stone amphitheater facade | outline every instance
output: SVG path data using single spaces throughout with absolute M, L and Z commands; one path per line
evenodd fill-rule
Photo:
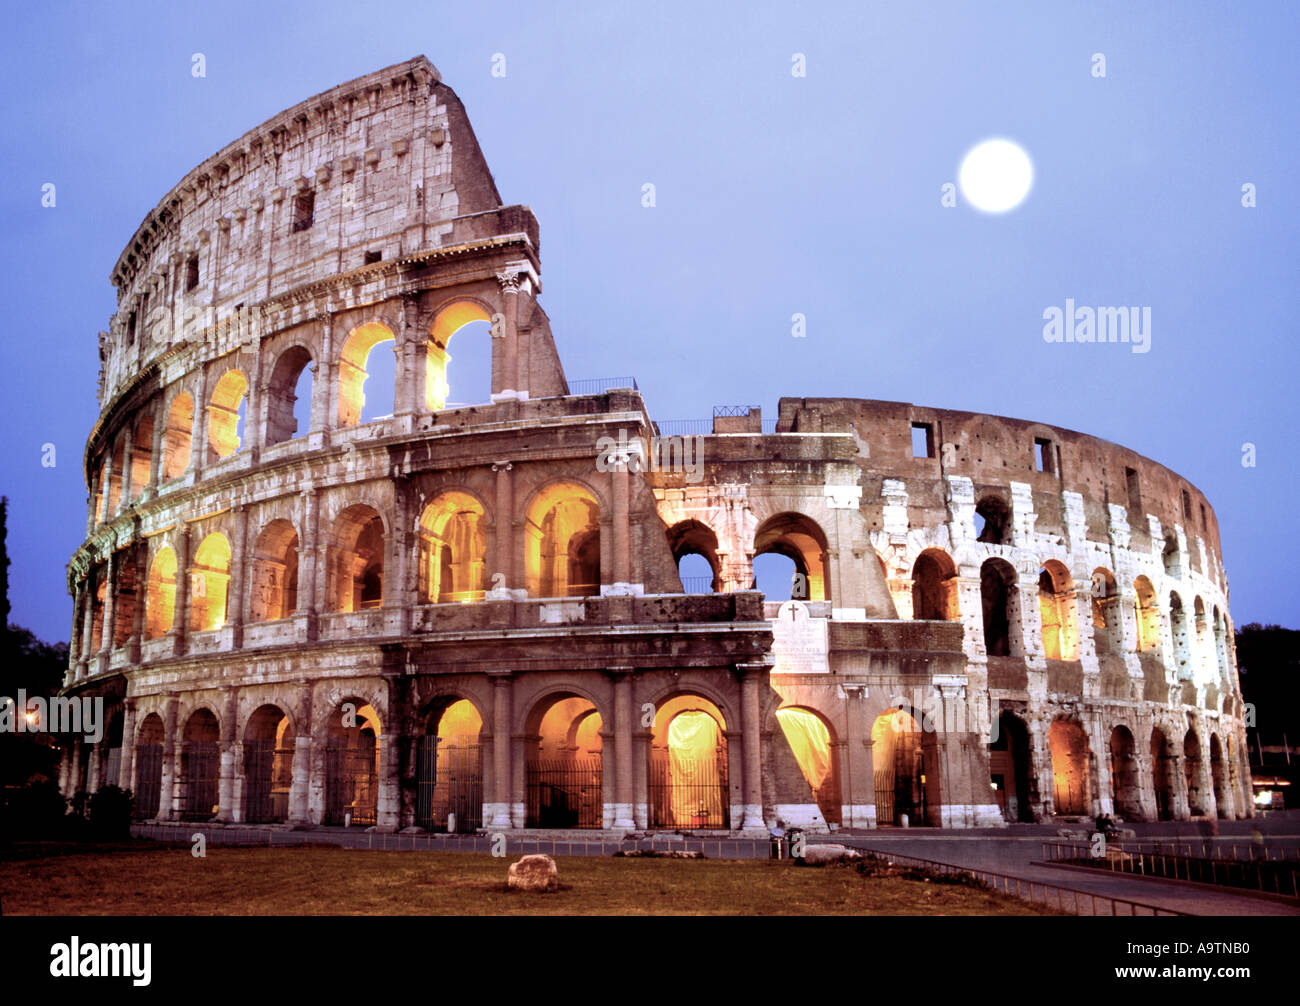
M 572 828 L 758 832 L 778 820 L 815 829 L 909 825 L 978 826 L 1108 812 L 1130 819 L 1252 814 L 1244 732 L 1217 521 L 1202 494 L 1172 471 L 1112 443 L 1043 424 L 876 400 L 782 398 L 773 433 L 755 409 L 716 410 L 711 426 L 677 435 L 653 422 L 633 381 L 568 384 L 542 307 L 538 224 L 528 207 L 503 205 L 460 101 L 423 57 L 339 85 L 274 117 L 199 164 L 149 212 L 111 272 L 119 307 L 101 341 L 100 416 L 85 445 L 88 529 L 67 573 L 76 611 L 64 694 L 103 698 L 112 726 L 97 746 L 80 740 L 66 750 L 61 783 L 69 796 L 115 782 L 133 789 L 144 819 L 437 830 Z M 453 402 L 452 342 L 490 357 L 491 383 L 472 405 Z M 754 588 L 753 559 L 773 552 L 793 564 L 791 600 L 768 600 Z M 392 415 L 366 418 L 367 375 L 390 348 L 395 355 Z M 701 591 L 685 592 L 678 562 L 702 555 L 712 573 Z

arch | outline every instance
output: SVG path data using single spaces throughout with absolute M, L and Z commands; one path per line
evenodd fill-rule
M 923 734 L 911 710 L 901 705 L 884 711 L 873 721 L 871 753 L 875 788 L 876 825 L 901 825 L 906 821 L 910 827 L 930 823 L 931 808 L 939 809 L 938 784 L 933 730 Z
M 269 446 L 307 434 L 310 423 L 310 408 L 307 423 L 301 423 L 296 414 L 298 401 L 303 398 L 310 404 L 312 394 L 314 363 L 310 351 L 302 345 L 292 345 L 277 357 L 267 388 L 265 443 Z
M 481 331 L 466 332 L 464 337 L 474 339 L 478 357 L 487 349 L 487 375 L 480 373 L 484 368 L 480 365 L 468 371 L 457 369 L 470 379 L 460 383 L 458 375 L 457 405 L 490 403 L 494 384 L 492 378 L 492 348 L 494 343 L 490 330 L 492 315 L 480 304 L 467 300 L 457 300 L 439 309 L 431 328 L 426 350 L 425 407 L 431 412 L 447 408 L 452 389 L 449 382 L 451 356 L 449 349 L 451 339 L 469 325 L 476 323 Z
M 818 711 L 805 707 L 790 706 L 777 709 L 775 715 L 787 742 L 827 824 L 839 825 L 842 819 L 839 750 L 832 725 Z
M 204 631 L 218 628 L 226 621 L 231 552 L 229 541 L 222 532 L 212 532 L 203 538 L 195 553 L 191 568 L 190 599 L 190 631 Z
M 147 412 L 140 417 L 135 427 L 132 442 L 130 499 L 134 501 L 139 499 L 150 481 L 152 469 L 154 418 L 152 412 Z
M 1180 552 L 1177 537 L 1172 530 L 1165 530 L 1164 535 L 1164 543 L 1161 557 L 1163 570 L 1167 576 L 1177 579 L 1181 577 L 1180 564 Z
M 1077 721 L 1057 717 L 1049 727 L 1049 745 L 1052 763 L 1054 804 L 1057 815 L 1086 815 L 1091 813 L 1093 801 L 1090 767 L 1090 752 L 1086 733 Z
M 298 609 L 299 537 L 292 523 L 285 519 L 277 518 L 268 523 L 259 535 L 253 553 L 249 581 L 249 618 L 251 622 L 271 621 L 290 617 Z
M 443 603 L 481 600 L 485 597 L 486 579 L 486 515 L 482 503 L 468 492 L 454 490 L 440 493 L 422 511 L 418 524 L 418 580 L 419 596 L 422 603 Z
M 1230 686 L 1231 683 L 1226 645 L 1225 621 L 1217 605 L 1213 609 L 1213 621 L 1215 664 L 1218 680 Z
M 974 521 L 978 542 L 997 545 L 1010 544 L 1011 512 L 1006 502 L 998 495 L 990 494 L 982 497 L 976 502 Z
M 244 769 L 244 820 L 250 823 L 274 823 L 287 821 L 292 783 L 295 736 L 291 721 L 285 712 L 275 704 L 264 704 L 256 709 L 246 724 L 243 743 Z
M 189 468 L 191 460 L 191 444 L 193 432 L 194 408 L 193 398 L 188 391 L 182 391 L 173 400 L 169 408 L 163 438 L 162 476 L 164 480 L 180 477 Z
M 1211 732 L 1210 737 L 1210 758 L 1211 780 L 1215 801 L 1217 816 L 1226 819 L 1229 815 L 1226 798 L 1227 789 L 1225 767 L 1222 746 L 1216 733 Z
M 990 744 L 990 768 L 991 784 L 1005 820 L 1009 822 L 1031 823 L 1034 819 L 1033 810 L 1034 798 L 1029 757 L 1030 745 L 1027 727 L 1019 717 L 1008 711 L 1003 711 L 996 722 L 997 734 Z
M 1160 727 L 1156 726 L 1152 731 L 1150 739 L 1150 752 L 1152 772 L 1152 781 L 1158 820 L 1164 821 L 1174 819 L 1174 798 L 1171 760 L 1172 754 L 1166 735 Z
M 1117 814 L 1127 820 L 1137 820 L 1142 818 L 1141 798 L 1135 740 L 1130 730 L 1125 725 L 1117 725 L 1112 729 L 1109 741 L 1110 773 L 1113 805 Z
M 1117 582 L 1115 576 L 1105 567 L 1097 567 L 1091 574 L 1092 587 L 1091 612 L 1095 648 L 1098 656 L 1119 655 L 1123 652 L 1123 631 Z
M 1190 815 L 1199 816 L 1206 814 L 1205 794 L 1203 788 L 1203 778 L 1202 751 L 1199 738 L 1193 728 L 1189 728 L 1183 738 L 1183 757 L 1184 777 Z
M 104 521 L 111 520 L 116 513 L 121 503 L 122 476 L 123 472 L 122 461 L 125 451 L 125 441 L 124 439 L 106 453 L 103 468 L 103 484 L 106 488 L 103 517 Z
M 134 794 L 135 798 L 134 816 L 138 819 L 152 819 L 157 817 L 160 805 L 163 756 L 163 745 L 165 732 L 162 718 L 156 713 L 151 712 L 142 719 L 136 733 Z
M 327 825 L 367 826 L 376 824 L 380 770 L 380 740 L 382 729 L 380 718 L 373 706 L 364 698 L 354 696 L 340 701 L 329 716 L 325 748 L 325 803 L 323 823 Z
M 1074 598 L 1074 582 L 1069 572 L 1063 564 L 1056 560 L 1047 560 L 1039 571 L 1038 597 L 1045 657 L 1050 660 L 1078 660 L 1078 632 Z
M 87 643 L 87 652 L 92 653 L 98 652 L 102 648 L 104 622 L 108 592 L 107 571 L 105 565 L 101 564 L 94 568 L 90 577 L 90 602 L 92 606 L 91 635 Z
M 192 712 L 186 720 L 183 732 L 179 794 L 180 798 L 179 814 L 182 819 L 198 821 L 211 819 L 218 812 L 218 782 L 220 759 L 219 742 L 220 738 L 219 725 L 216 715 L 206 707 L 201 706 Z
M 145 626 L 145 639 L 159 638 L 173 629 L 175 620 L 175 601 L 177 581 L 177 558 L 172 548 L 164 546 L 154 556 L 150 566 L 146 591 Z
M 768 518 L 756 530 L 753 549 L 755 559 L 766 553 L 775 553 L 791 559 L 795 565 L 795 577 L 790 599 L 821 601 L 831 600 L 826 572 L 827 542 L 825 534 L 816 522 L 805 515 L 792 512 L 784 512 Z
M 1190 636 L 1187 618 L 1180 596 L 1175 592 L 1170 592 L 1169 600 L 1171 636 L 1177 676 L 1181 679 L 1190 680 L 1193 674 L 1193 667 L 1191 657 Z
M 415 823 L 427 831 L 472 833 L 482 826 L 483 784 L 483 716 L 471 700 L 454 695 L 438 697 L 423 713 L 423 734 L 419 737 L 417 753 L 417 785 Z
M 327 572 L 328 610 L 335 612 L 351 612 L 382 607 L 385 554 L 385 524 L 378 511 L 367 504 L 354 504 L 344 509 L 334 521 L 329 541 Z
M 1161 624 L 1156 592 L 1150 580 L 1145 576 L 1139 576 L 1134 580 L 1137 627 L 1137 652 L 1156 652 L 1160 649 L 1161 635 Z
M 1202 597 L 1198 595 L 1194 598 L 1193 607 L 1195 639 L 1194 644 L 1194 665 L 1197 671 L 1196 678 L 1201 681 L 1212 681 L 1216 679 L 1213 662 L 1214 655 L 1211 649 L 1210 634 L 1206 606 Z
M 718 544 L 716 532 L 698 520 L 689 519 L 678 522 L 666 531 L 669 547 L 682 579 L 683 590 L 687 593 L 700 593 L 717 592 L 722 589 L 721 564 L 718 555 Z M 689 570 L 692 565 L 689 561 L 684 568 L 683 561 L 692 556 L 696 556 L 708 565 L 708 572 L 684 573 L 684 569 Z M 703 578 L 706 574 L 708 578 L 707 589 Z M 700 566 L 697 559 L 695 566 Z
M 596 706 L 589 698 L 569 692 L 553 692 L 537 701 L 526 719 L 525 742 L 526 828 L 599 828 L 604 826 L 604 798 L 602 718 Z
M 353 329 L 345 341 L 340 354 L 338 385 L 338 405 L 337 420 L 340 427 L 354 426 L 362 421 L 367 396 L 365 390 L 371 353 L 379 344 L 391 342 L 396 346 L 395 335 L 387 325 L 379 322 L 370 322 Z
M 558 482 L 547 485 L 534 496 L 528 508 L 525 529 L 525 562 L 527 590 L 532 597 L 588 596 L 598 594 L 602 580 L 599 503 L 591 490 L 575 482 Z
M 984 639 L 986 651 L 989 656 L 1004 656 L 1019 655 L 1021 646 L 1018 631 L 1012 631 L 1013 626 L 1019 630 L 1019 594 L 1015 569 L 1005 560 L 998 558 L 989 558 L 981 565 L 981 593 Z
M 721 709 L 711 700 L 695 692 L 679 692 L 657 703 L 648 752 L 649 810 L 651 828 L 722 830 L 730 827 L 730 796 L 728 784 L 728 749 L 725 720 Z
M 231 368 L 225 372 L 214 387 L 208 406 L 207 434 L 208 438 L 208 464 L 229 456 L 239 450 L 242 442 L 249 384 L 246 377 L 238 368 Z
M 913 619 L 960 621 L 957 584 L 957 568 L 951 557 L 941 548 L 927 548 L 917 557 L 912 570 L 912 587 Z

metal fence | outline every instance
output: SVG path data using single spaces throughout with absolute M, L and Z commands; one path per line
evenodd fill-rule
M 1130 843 L 1110 841 L 1105 844 L 1103 856 L 1093 856 L 1091 844 L 1074 842 L 1043 842 L 1042 847 L 1043 860 L 1117 873 L 1184 881 L 1300 899 L 1300 861 L 1267 858 L 1267 848 L 1264 857 L 1254 859 L 1254 848 L 1247 846 L 1252 858 L 1242 859 L 1221 855 L 1191 856 L 1191 844 L 1186 844 L 1186 854 L 1168 850 L 1162 843 Z M 1225 848 L 1219 847 L 1216 852 L 1222 853 Z
M 573 380 L 569 382 L 569 391 L 571 395 L 587 395 L 600 394 L 615 388 L 629 388 L 635 390 L 639 390 L 636 380 L 633 376 Z
M 650 827 L 656 828 L 701 829 L 717 830 L 730 828 L 727 762 L 725 751 L 719 752 L 712 758 L 698 759 L 672 758 L 669 751 L 659 750 L 652 753 L 649 774 Z
M 180 796 L 179 813 L 182 819 L 199 821 L 212 818 L 217 811 L 218 799 L 218 779 L 220 759 L 220 751 L 218 742 L 191 741 L 184 744 L 182 748 L 179 792 Z
M 1133 901 L 976 868 L 967 867 L 873 849 L 859 849 L 862 853 L 891 864 L 914 865 L 945 875 L 964 875 L 986 883 L 992 889 L 1071 914 L 1089 916 L 1185 915 L 1186 913 L 1147 903 Z
M 602 758 L 596 757 L 565 759 L 529 759 L 526 764 L 526 827 L 562 829 L 603 827 Z
M 134 814 L 137 819 L 148 819 L 156 817 L 159 811 L 161 791 L 161 778 L 163 759 L 163 748 L 161 744 L 138 744 L 135 754 L 135 769 L 136 773 Z
M 683 591 L 688 594 L 708 594 L 713 593 L 713 586 L 714 578 L 710 576 L 685 576 L 681 578 L 683 586 Z
M 326 774 L 326 801 L 324 823 L 330 825 L 374 825 L 377 819 L 378 776 L 376 761 L 376 747 L 372 741 L 354 747 L 342 742 L 327 746 L 325 750 Z
M 292 762 L 294 751 L 293 746 L 277 747 L 274 740 L 244 742 L 245 806 L 245 820 L 251 823 L 269 823 L 287 821 L 290 788 L 292 783 Z
M 479 744 L 442 744 L 437 737 L 421 737 L 418 748 L 416 824 L 428 831 L 470 833 L 482 826 L 483 781 L 481 748 Z
M 925 785 L 919 782 L 923 768 L 915 775 L 899 774 L 892 766 L 876 770 L 874 774 L 876 809 L 876 821 L 881 824 L 901 824 L 903 815 L 907 815 L 909 826 L 922 826 L 928 824 L 928 804 Z

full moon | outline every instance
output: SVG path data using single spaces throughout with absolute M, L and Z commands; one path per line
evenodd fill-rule
M 988 213 L 1002 213 L 1014 209 L 1027 197 L 1033 182 L 1033 165 L 1026 151 L 1013 141 L 1002 139 L 991 139 L 979 143 L 964 156 L 959 173 L 959 183 L 965 199 L 978 210 Z

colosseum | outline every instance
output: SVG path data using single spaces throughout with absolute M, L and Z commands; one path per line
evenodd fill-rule
M 117 783 L 134 791 L 141 820 L 436 832 L 529 829 L 763 834 L 776 820 L 818 831 L 896 826 L 974 827 L 1111 813 L 1129 821 L 1251 815 L 1250 783 L 1218 525 L 1206 498 L 1181 476 L 1116 444 L 1041 423 L 867 399 L 781 398 L 774 424 L 753 407 L 718 408 L 702 425 L 655 423 L 634 380 L 569 381 L 542 305 L 538 224 L 528 206 L 503 204 L 460 100 L 422 56 L 346 83 L 279 113 L 192 169 L 147 215 L 112 269 L 118 308 L 100 342 L 99 416 L 83 452 L 89 508 L 86 538 L 68 565 L 75 620 L 64 695 L 102 697 L 110 727 L 97 745 L 79 739 L 65 751 L 60 783 L 69 796 Z M 754 561 L 771 553 L 789 560 L 789 597 L 756 591 Z

